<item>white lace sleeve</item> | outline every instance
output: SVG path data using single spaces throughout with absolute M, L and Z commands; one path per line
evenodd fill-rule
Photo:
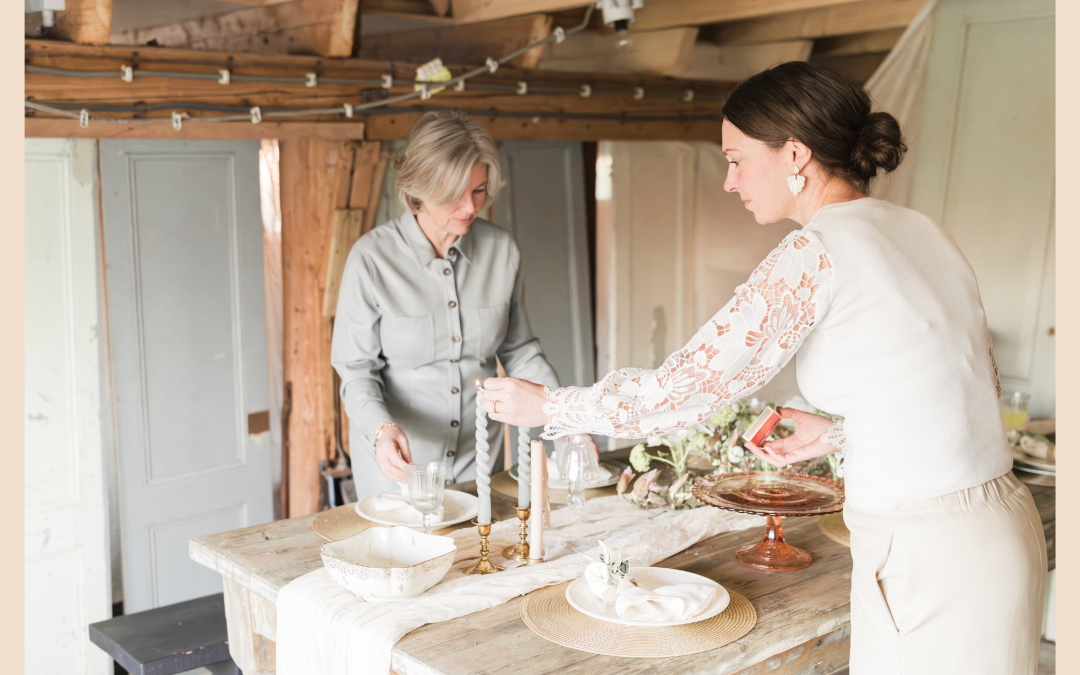
M 820 437 L 820 441 L 825 444 L 831 445 L 839 450 L 842 458 L 843 452 L 846 448 L 847 440 L 844 430 L 844 420 L 834 422 L 832 426 Z
M 832 266 L 823 243 L 817 233 L 798 230 L 789 234 L 736 290 L 734 297 L 681 349 L 668 357 L 658 370 L 624 369 L 611 372 L 593 386 L 548 389 L 544 411 L 551 416 L 542 438 L 551 440 L 569 433 L 590 433 L 620 438 L 635 438 L 666 433 L 699 423 L 723 407 L 756 391 L 792 358 L 799 345 L 827 309 Z

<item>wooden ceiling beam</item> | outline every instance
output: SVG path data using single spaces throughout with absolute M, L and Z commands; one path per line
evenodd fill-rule
M 644 8 L 636 12 L 636 19 L 630 26 L 632 31 L 654 30 L 682 26 L 694 26 L 735 21 L 815 8 L 826 8 L 855 2 L 859 0 L 668 0 L 655 1 L 645 3 Z
M 537 65 L 540 70 L 585 73 L 605 73 L 623 75 L 649 75 L 674 77 L 681 76 L 688 67 L 698 32 L 697 28 L 679 28 L 669 30 L 648 32 L 635 35 L 631 45 L 620 50 L 616 47 L 614 34 L 610 32 L 594 31 L 583 31 L 570 37 L 563 44 L 551 44 Z
M 898 41 L 905 29 L 901 28 L 895 28 L 886 30 L 820 39 L 815 42 L 813 52 L 815 57 L 836 57 L 868 54 L 887 53 L 891 51 Z
M 482 65 L 488 57 L 497 57 L 548 37 L 552 29 L 552 18 L 546 15 L 533 15 L 470 25 L 437 27 L 390 34 L 372 35 L 362 38 L 357 56 L 362 59 L 424 63 L 437 57 L 447 64 L 465 64 Z M 520 68 L 535 68 L 544 52 L 543 47 L 538 47 L 514 59 L 509 65 Z
M 353 122 L 364 122 L 366 140 L 405 139 L 422 109 L 457 108 L 467 111 L 499 139 L 628 140 L 714 140 L 719 137 L 719 121 L 715 119 L 718 103 L 732 88 L 727 85 L 639 76 L 583 75 L 503 68 L 495 75 L 485 75 L 461 92 L 446 90 L 427 100 L 414 99 L 374 115 L 357 115 Z M 159 48 L 93 47 L 29 39 L 25 44 L 27 65 L 81 71 L 117 72 L 115 78 L 81 78 L 30 72 L 25 74 L 24 93 L 39 103 L 97 104 L 123 106 L 168 104 L 167 108 L 146 112 L 144 117 L 168 119 L 173 110 L 188 112 L 192 117 L 209 117 L 224 114 L 184 106 L 198 104 L 247 108 L 332 107 L 358 103 L 364 94 L 384 95 L 379 85 L 362 86 L 320 82 L 316 88 L 299 83 L 267 83 L 234 81 L 225 87 L 215 81 L 144 76 L 154 70 L 214 73 L 227 66 L 236 74 L 297 77 L 310 69 L 321 77 L 377 79 L 384 72 L 401 79 L 415 78 L 415 68 L 406 64 L 317 57 L 221 53 Z M 571 91 L 517 95 L 511 86 L 524 79 L 533 87 L 565 87 Z M 108 136 L 127 126 L 91 121 L 87 134 Z M 129 134 L 168 134 L 172 125 L 132 125 Z M 287 122 L 342 122 L 339 115 L 292 117 Z M 119 79 L 121 63 L 135 64 L 138 75 L 130 84 Z M 480 82 L 504 85 L 507 91 L 477 89 Z M 594 94 L 588 98 L 579 95 L 582 82 L 593 85 Z M 636 86 L 645 87 L 645 97 L 637 101 L 629 93 Z M 678 98 L 687 87 L 697 94 L 692 102 Z M 249 128 L 281 121 L 266 117 L 260 125 L 238 123 Z M 394 86 L 391 95 L 407 92 L 412 87 Z M 626 92 L 615 95 L 599 93 L 602 87 Z M 187 122 L 181 127 L 185 130 L 210 122 Z M 33 119 L 63 121 L 38 112 Z M 339 125 L 327 123 L 326 133 L 336 133 Z M 131 113 L 99 113 L 103 116 L 126 117 Z
M 725 45 L 741 45 L 805 39 L 816 39 L 906 27 L 921 9 L 926 0 L 863 0 L 836 6 L 793 12 L 757 19 L 729 23 L 703 31 L 702 39 Z
M 189 49 L 253 53 L 308 54 L 323 56 L 351 56 L 357 21 L 358 0 L 296 0 L 289 2 L 226 13 L 164 26 L 118 32 L 112 35 L 112 44 L 144 45 L 154 40 L 158 46 Z
M 65 0 L 65 11 L 56 13 L 56 24 L 50 35 L 57 39 L 86 44 L 108 44 L 110 40 L 113 0 Z
M 25 119 L 24 134 L 26 138 L 80 138 L 198 140 L 242 140 L 318 138 L 325 140 L 338 141 L 363 140 L 365 136 L 365 126 L 363 122 L 342 122 L 334 123 L 265 121 L 259 124 L 240 124 L 225 122 L 209 122 L 184 124 L 178 132 L 170 125 L 130 125 L 107 123 L 98 123 L 82 128 L 77 120 L 64 118 L 29 117 Z
M 589 0 L 453 0 L 452 11 L 455 24 L 465 24 L 483 22 L 523 15 L 539 13 L 549 13 L 588 6 L 594 3 Z

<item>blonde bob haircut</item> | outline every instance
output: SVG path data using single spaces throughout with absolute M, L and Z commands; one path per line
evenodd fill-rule
M 502 185 L 497 149 L 492 138 L 479 124 L 468 119 L 463 112 L 442 110 L 426 113 L 417 122 L 411 132 L 405 152 L 393 158 L 393 166 L 396 170 L 395 188 L 403 205 L 415 215 L 426 200 L 438 205 L 455 203 L 461 198 L 467 188 L 471 170 L 476 163 L 484 163 L 487 168 L 487 197 L 493 202 Z

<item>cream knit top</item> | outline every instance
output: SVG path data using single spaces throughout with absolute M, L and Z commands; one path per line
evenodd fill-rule
M 736 291 L 734 297 L 682 348 L 655 370 L 629 368 L 611 372 L 593 386 L 548 389 L 546 439 L 580 431 L 628 439 L 663 434 L 696 424 L 761 387 L 798 352 L 797 377 L 803 395 L 814 407 L 844 418 L 843 427 L 831 430 L 826 439 L 843 448 L 847 501 L 855 508 L 875 510 L 936 497 L 984 483 L 1011 471 L 1012 462 L 998 405 L 999 385 L 990 338 L 974 272 L 952 238 L 926 215 L 878 199 L 868 198 L 823 206 L 803 229 L 791 232 Z

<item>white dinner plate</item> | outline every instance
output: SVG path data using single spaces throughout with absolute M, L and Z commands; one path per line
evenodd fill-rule
M 456 490 L 444 490 L 443 505 L 444 510 L 442 519 L 438 521 L 432 521 L 429 526 L 433 530 L 464 522 L 478 516 L 478 498 L 470 494 Z M 402 513 L 381 513 L 373 508 L 374 500 L 379 495 L 373 495 L 357 503 L 355 508 L 359 515 L 373 522 L 384 525 L 402 525 L 416 529 L 422 529 L 422 518 L 419 512 L 413 511 Z
M 730 602 L 729 593 L 719 584 L 703 576 L 681 570 L 647 567 L 635 567 L 630 569 L 633 579 L 640 587 L 651 590 L 664 586 L 683 583 L 697 583 L 713 585 L 720 589 L 716 599 L 692 618 L 680 621 L 660 622 L 647 622 L 626 620 L 619 617 L 615 610 L 615 605 L 607 606 L 591 592 L 584 577 L 579 577 L 566 588 L 565 596 L 570 605 L 583 614 L 604 621 L 623 625 L 645 627 L 658 627 L 682 625 L 700 621 L 713 617 L 725 610 Z
M 1050 473 L 1056 473 L 1056 461 L 1036 458 L 1028 455 L 1021 450 L 1014 447 L 1012 451 L 1015 463 L 1037 468 Z

